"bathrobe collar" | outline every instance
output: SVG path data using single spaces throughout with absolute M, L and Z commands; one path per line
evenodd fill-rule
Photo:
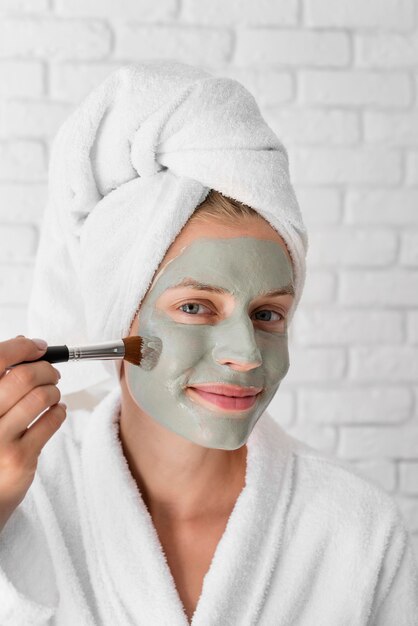
M 102 590 L 97 610 L 104 625 L 124 624 L 133 626 L 155 624 L 175 626 L 188 626 L 188 620 L 151 517 L 127 464 L 119 437 L 120 399 L 121 390 L 118 386 L 108 394 L 91 414 L 82 442 L 82 463 L 87 556 L 91 579 L 95 588 Z M 286 513 L 292 490 L 294 458 L 289 437 L 268 413 L 264 412 L 254 428 L 247 442 L 246 483 L 237 500 L 203 583 L 202 591 L 191 624 L 195 626 L 227 624 L 256 624 L 280 550 Z

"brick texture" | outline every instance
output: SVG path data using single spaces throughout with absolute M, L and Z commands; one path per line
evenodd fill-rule
M 320 27 L 340 27 L 351 28 L 355 27 L 362 28 L 408 31 L 414 22 L 414 0 L 369 0 L 365 3 L 361 0 L 340 0 L 331 3 L 327 0 L 305 0 L 305 7 L 306 23 L 311 26 Z
M 237 34 L 235 55 L 233 61 L 238 65 L 269 64 L 298 66 L 302 65 L 311 66 L 344 66 L 348 64 L 350 54 L 349 41 L 345 33 L 322 33 L 294 30 L 280 30 L 257 28 L 259 29 L 240 29 Z
M 244 24 L 272 26 L 296 25 L 298 21 L 298 0 L 260 0 L 256 3 L 251 0 L 232 0 L 228 2 L 221 0 L 213 0 L 204 4 L 189 0 L 183 0 L 181 17 L 186 23 L 201 24 L 214 24 L 219 25 L 228 24 L 232 26 Z

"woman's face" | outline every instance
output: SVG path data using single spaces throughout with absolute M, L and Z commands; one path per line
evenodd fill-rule
M 290 257 L 283 240 L 266 221 L 256 218 L 243 219 L 240 227 L 222 224 L 217 221 L 203 222 L 196 220 L 188 223 L 167 252 L 143 301 L 131 329 L 131 334 L 160 337 L 163 347 L 157 365 L 149 372 L 125 362 L 128 390 L 138 407 L 168 429 L 202 446 L 233 451 L 245 444 L 255 424 L 272 399 L 289 368 L 288 343 L 286 317 L 293 300 L 293 275 Z M 200 385 L 237 385 L 249 397 L 241 398 L 225 397 L 220 391 L 233 395 L 235 389 L 195 389 Z

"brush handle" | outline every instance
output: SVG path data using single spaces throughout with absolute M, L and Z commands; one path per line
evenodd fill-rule
M 82 346 L 69 347 L 65 345 L 59 346 L 49 346 L 44 354 L 40 357 L 31 361 L 24 361 L 20 363 L 31 363 L 39 361 L 47 361 L 51 363 L 56 363 L 72 361 L 87 360 L 122 360 L 125 355 L 125 346 L 123 340 L 117 340 Z
M 20 364 L 32 363 L 40 361 L 47 361 L 50 363 L 56 363 L 65 362 L 69 361 L 69 349 L 65 344 L 60 346 L 52 346 L 48 347 L 46 351 L 40 358 L 29 361 L 22 361 Z

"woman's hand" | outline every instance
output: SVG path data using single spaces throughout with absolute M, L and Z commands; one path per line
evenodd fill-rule
M 66 416 L 66 406 L 58 403 L 61 397 L 60 391 L 56 386 L 60 377 L 59 371 L 46 361 L 41 361 L 30 364 L 16 364 L 41 357 L 46 350 L 38 348 L 33 340 L 20 336 L 16 338 L 0 342 L 0 531 L 13 512 L 22 501 L 34 479 L 39 455 L 44 445 L 60 427 Z M 42 412 L 41 417 L 32 425 L 28 427 Z M 5 369 L 13 365 L 13 369 Z

